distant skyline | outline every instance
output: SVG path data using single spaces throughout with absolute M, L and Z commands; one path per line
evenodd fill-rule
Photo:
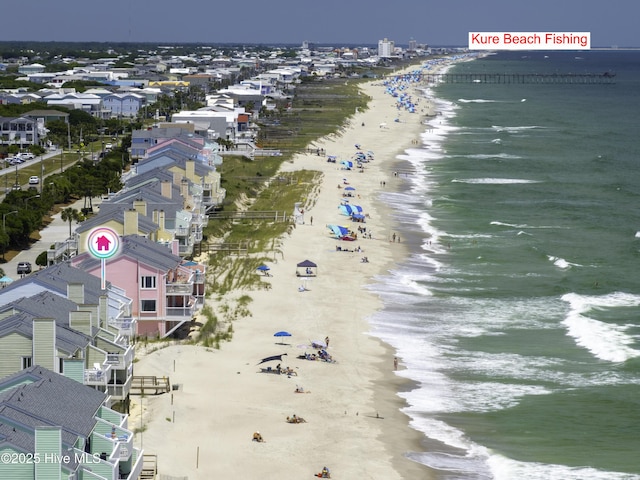
M 387 38 L 400 45 L 407 45 L 411 39 L 434 46 L 466 46 L 468 31 L 554 31 L 591 32 L 591 46 L 640 47 L 640 31 L 636 26 L 640 13 L 640 2 L 629 0 L 614 0 L 607 2 L 600 0 L 484 0 L 473 2 L 466 0 L 435 1 L 423 0 L 316 0 L 244 0 L 240 2 L 224 2 L 197 0 L 168 1 L 116 0 L 106 3 L 77 0 L 59 0 L 43 2 L 24 2 L 9 9 L 4 7 L 0 24 L 0 41 L 32 41 L 194 43 L 299 44 L 306 40 L 318 44 L 377 44 L 378 40 Z

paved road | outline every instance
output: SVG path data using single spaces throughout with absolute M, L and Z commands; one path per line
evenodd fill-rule
M 0 183 L 0 201 L 3 201 L 5 195 L 13 185 L 15 182 L 15 178 L 13 175 L 16 170 L 20 170 L 28 166 L 40 164 L 41 161 L 45 161 L 48 159 L 60 156 L 61 150 L 48 151 L 43 155 L 27 161 L 21 164 L 8 166 L 0 171 L 3 177 Z M 21 185 L 23 189 L 29 186 L 28 184 Z M 40 184 L 36 185 L 38 192 L 40 191 Z
M 48 249 L 50 245 L 57 241 L 58 242 L 66 240 L 69 236 L 69 223 L 64 221 L 60 218 L 61 214 L 58 213 L 53 216 L 53 221 L 44 229 L 40 231 L 41 240 L 34 243 L 28 250 L 24 250 L 6 263 L 0 263 L 0 268 L 2 268 L 7 276 L 13 279 L 19 278 L 17 271 L 17 266 L 18 262 L 25 261 L 30 262 L 34 270 L 40 268 L 36 265 L 35 260 L 40 253 Z M 70 206 L 79 210 L 84 207 L 84 198 L 77 201 Z M 95 208 L 101 201 L 99 197 L 92 198 L 92 204 Z M 77 222 L 72 222 L 72 232 L 77 226 Z

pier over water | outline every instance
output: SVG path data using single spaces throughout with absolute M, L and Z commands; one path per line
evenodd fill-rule
M 612 73 L 606 72 L 601 74 L 592 74 L 588 73 L 578 74 L 537 74 L 533 73 L 525 74 L 474 73 L 426 73 L 418 74 L 422 81 L 429 83 L 465 83 L 512 84 L 614 84 L 616 76 Z M 408 76 L 416 76 L 416 74 L 409 74 Z

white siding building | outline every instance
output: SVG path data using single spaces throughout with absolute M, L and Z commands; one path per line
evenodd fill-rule
M 395 47 L 394 41 L 389 40 L 385 37 L 383 40 L 379 40 L 378 45 L 378 56 L 381 58 L 389 58 L 394 55 Z

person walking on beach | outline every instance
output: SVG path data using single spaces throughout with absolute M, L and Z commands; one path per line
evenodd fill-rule
M 397 370 L 398 368 L 398 358 L 396 357 L 394 357 L 394 370 Z
M 310 216 L 310 224 L 312 227 L 313 223 L 313 216 Z
M 329 345 L 329 337 L 327 336 L 325 338 L 325 342 L 327 348 Z

